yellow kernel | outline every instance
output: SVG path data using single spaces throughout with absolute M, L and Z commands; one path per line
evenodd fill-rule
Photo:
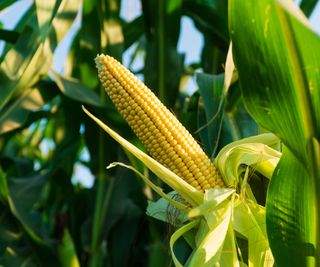
M 203 191 L 211 187 L 224 187 L 223 181 L 212 163 L 192 136 L 180 123 L 176 118 L 144 84 L 128 70 L 121 65 L 118 61 L 109 56 L 98 55 L 96 59 L 96 63 L 98 70 L 98 75 L 104 88 L 116 107 L 140 139 L 153 158 L 166 166 L 190 184 L 199 190 Z

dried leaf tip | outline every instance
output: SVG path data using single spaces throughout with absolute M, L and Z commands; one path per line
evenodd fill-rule
M 161 102 L 150 89 L 145 86 L 142 82 L 116 60 L 108 55 L 99 54 L 95 60 L 100 80 L 107 93 L 115 105 L 118 110 L 125 119 L 151 155 L 155 159 L 160 163 L 168 168 L 194 187 L 201 191 L 211 188 L 225 186 L 221 178 L 213 163 L 207 156 L 193 137 L 176 118 Z

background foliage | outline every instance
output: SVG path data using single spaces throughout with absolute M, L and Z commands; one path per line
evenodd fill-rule
M 0 26 L 0 38 L 5 44 L 0 61 L 0 266 L 78 266 L 77 261 L 82 266 L 168 266 L 172 265 L 167 244 L 171 229 L 166 225 L 145 215 L 147 200 L 156 198 L 148 188 L 132 173 L 124 169 L 106 170 L 106 166 L 113 161 L 128 161 L 143 171 L 143 166 L 128 155 L 110 138 L 103 133 L 81 110 L 81 105 L 85 105 L 124 137 L 139 145 L 138 141 L 118 114 L 100 86 L 93 60 L 97 53 L 106 53 L 122 61 L 125 52 L 131 47 L 129 67 L 133 66 L 136 61 L 143 60 L 143 68 L 136 71 L 145 82 L 176 115 L 204 147 L 209 156 L 215 156 L 221 147 L 235 140 L 258 133 L 259 128 L 245 110 L 239 84 L 234 83 L 227 98 L 221 99 L 224 65 L 229 44 L 228 15 L 228 2 L 199 0 L 141 1 L 142 14 L 129 23 L 120 16 L 121 0 L 54 0 L 34 0 L 12 31 Z M 184 54 L 179 53 L 177 47 L 182 16 L 188 16 L 203 37 L 204 43 L 201 53 L 201 61 L 186 65 Z M 62 73 L 55 72 L 52 67 L 54 53 L 75 20 L 77 13 L 81 20 L 81 28 L 75 35 Z M 88 168 L 94 177 L 94 186 L 88 188 L 73 180 L 76 168 L 79 164 Z M 266 186 L 258 177 L 254 177 L 253 182 L 262 204 L 265 200 Z M 203 70 L 194 77 L 200 89 L 190 95 L 186 89 L 186 81 L 194 76 L 195 70 Z M 312 13 L 317 1 L 301 1 L 301 8 L 308 16 Z M 0 1 L 0 12 L 14 4 L 13 0 Z M 183 242 L 178 249 L 181 257 L 190 253 Z

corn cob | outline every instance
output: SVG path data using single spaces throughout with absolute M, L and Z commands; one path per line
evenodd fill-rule
M 172 171 L 191 185 L 199 190 L 203 191 L 210 188 L 223 187 L 224 183 L 211 160 L 206 155 L 199 145 L 191 135 L 176 118 L 160 101 L 149 88 L 148 88 L 136 77 L 116 60 L 108 55 L 98 55 L 95 60 L 101 82 L 106 91 L 118 110 L 141 141 L 152 157 L 160 163 Z

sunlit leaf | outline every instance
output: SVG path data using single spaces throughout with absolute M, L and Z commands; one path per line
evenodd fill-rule
M 247 238 L 248 242 L 248 246 L 249 254 L 248 258 L 249 262 L 249 266 L 263 266 L 267 267 L 268 266 L 272 267 L 274 263 L 274 260 L 270 249 L 266 231 L 265 218 L 265 208 L 260 206 L 255 203 L 249 202 L 248 203 L 242 202 L 241 204 L 237 205 L 234 211 L 234 230 Z
M 206 267 L 213 266 L 220 261 L 221 254 L 229 226 L 231 222 L 232 206 L 232 202 L 228 201 L 219 208 L 217 212 L 206 216 L 214 216 L 215 218 L 216 224 L 212 224 L 209 220 L 208 223 L 209 230 L 205 236 L 197 246 L 190 260 L 189 266 L 202 266 Z M 201 231 L 201 229 L 198 230 Z
M 276 262 L 282 266 L 310 266 L 320 258 L 315 255 L 313 248 L 319 246 L 319 241 L 309 237 L 319 235 L 319 223 L 320 213 L 318 201 L 320 194 L 319 142 L 320 122 L 320 96 L 319 92 L 320 84 L 319 72 L 320 42 L 320 37 L 311 30 L 309 23 L 292 1 L 262 0 L 264 1 L 230 1 L 230 29 L 233 45 L 233 54 L 236 66 L 238 70 L 241 87 L 247 109 L 260 125 L 279 136 L 287 148 L 271 180 L 268 196 L 267 207 L 267 214 L 268 234 Z M 312 217 L 309 207 L 314 207 Z M 282 247 L 279 242 L 287 244 Z M 299 218 L 311 218 L 306 220 Z
M 65 228 L 61 242 L 58 247 L 58 252 L 60 257 L 61 265 L 63 267 L 80 267 L 80 265 L 75 249 L 73 241 L 68 230 L 66 229 Z
M 232 186 L 237 186 L 242 173 L 244 173 L 247 167 L 250 166 L 270 179 L 277 164 L 282 154 L 270 147 L 271 146 L 277 144 L 279 141 L 277 137 L 272 134 L 261 134 L 263 135 L 254 136 L 236 141 L 224 147 L 219 153 L 215 161 L 227 185 Z
M 76 18 L 78 12 L 81 5 L 81 1 L 73 0 L 62 0 L 62 1 L 57 11 L 57 13 L 52 22 L 52 27 L 51 32 L 52 30 L 52 36 L 54 35 L 54 40 L 53 37 L 51 39 L 51 43 L 52 41 L 55 48 L 57 44 L 60 43 L 70 29 Z
M 56 95 L 57 91 L 50 83 L 43 83 L 34 88 L 25 90 L 21 96 L 12 103 L 8 108 L 3 110 L 3 112 L 0 112 L 0 134 L 8 132 L 24 126 L 31 112 L 37 111 L 41 109 Z
M 5 174 L 3 170 L 2 169 L 1 167 L 0 170 L 0 201 L 5 202 L 7 202 L 7 200 L 9 196 L 9 191 L 7 183 L 7 179 Z
M 45 39 L 50 29 L 51 25 L 51 23 L 62 1 L 63 0 L 44 1 L 46 0 L 36 0 L 35 3 L 36 7 L 36 11 L 39 29 L 40 29 L 40 35 L 43 41 Z
M 48 49 L 48 44 L 39 44 L 40 40 L 36 32 L 28 28 L 21 34 L 21 35 L 12 49 L 10 49 L 1 65 L 0 71 L 0 75 L 2 82 L 2 89 L 0 92 L 0 98 L 4 101 L 1 101 L 0 108 L 2 108 L 16 91 L 26 86 L 29 87 L 38 79 L 40 75 L 47 71 L 48 71 L 51 60 L 51 55 Z
M 253 4 L 231 1 L 231 8 L 230 25 L 232 33 L 234 59 L 238 69 L 242 91 L 245 97 L 245 102 L 249 111 L 262 126 L 276 133 L 291 150 L 306 163 L 307 153 L 306 149 L 310 138 L 320 129 L 320 113 L 319 108 L 320 96 L 317 92 L 320 87 L 320 76 L 316 74 L 319 68 L 320 44 L 320 38 L 313 32 L 298 22 L 296 18 L 287 13 L 276 1 L 268 1 L 264 0 Z M 256 59 L 252 61 L 252 54 L 256 54 Z M 251 36 L 250 43 L 245 36 Z M 243 10 L 238 14 L 236 10 Z M 289 64 L 283 64 L 284 60 Z

